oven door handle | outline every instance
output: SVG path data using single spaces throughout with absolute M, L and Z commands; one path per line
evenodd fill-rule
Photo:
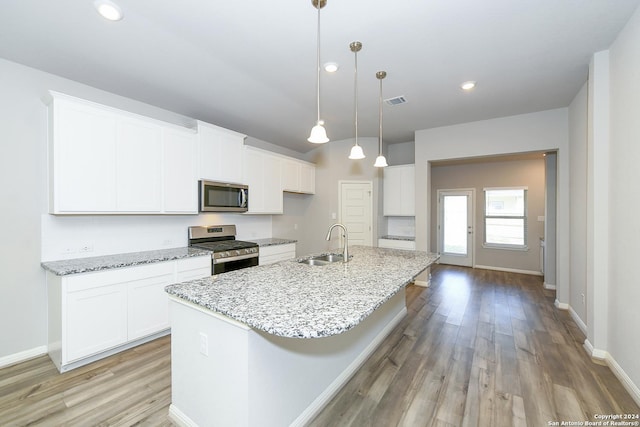
M 230 257 L 215 259 L 212 261 L 216 264 L 241 260 L 252 258 L 256 258 L 260 255 L 257 253 L 253 253 L 249 254 L 241 255 L 238 256 Z

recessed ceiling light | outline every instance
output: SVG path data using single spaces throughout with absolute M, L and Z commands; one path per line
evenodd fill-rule
M 123 18 L 123 14 L 121 8 L 116 4 L 109 0 L 95 0 L 94 5 L 99 14 L 106 19 L 112 21 L 118 21 Z
M 474 81 L 466 81 L 460 85 L 461 89 L 468 91 L 474 89 L 476 85 L 476 82 Z
M 337 71 L 339 67 L 339 66 L 337 63 L 333 62 L 329 62 L 324 64 L 324 68 L 326 72 L 333 73 Z

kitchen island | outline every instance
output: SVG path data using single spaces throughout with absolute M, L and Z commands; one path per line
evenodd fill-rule
M 404 287 L 437 259 L 437 255 L 421 252 L 355 246 L 351 250 L 353 257 L 350 262 L 311 266 L 293 260 L 235 271 L 212 277 L 168 286 L 166 290 L 170 297 L 172 337 L 172 394 L 171 417 L 180 425 L 199 425 L 270 426 L 301 425 L 309 421 L 324 406 L 406 314 Z

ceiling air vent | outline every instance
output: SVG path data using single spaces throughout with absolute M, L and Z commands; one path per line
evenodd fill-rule
M 389 105 L 393 106 L 405 103 L 407 102 L 406 98 L 403 96 L 398 96 L 396 97 L 385 99 L 385 102 Z

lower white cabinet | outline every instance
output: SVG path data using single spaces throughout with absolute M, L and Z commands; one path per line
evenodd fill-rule
M 378 247 L 381 248 L 404 249 L 407 250 L 415 250 L 416 248 L 415 241 L 400 240 L 394 239 L 384 239 L 380 238 L 382 239 L 378 239 Z
M 291 244 L 276 245 L 260 247 L 259 254 L 259 265 L 265 265 L 270 264 L 281 261 L 295 258 L 296 254 L 296 243 L 289 243 Z
M 62 349 L 63 356 L 65 361 L 72 361 L 114 347 L 124 344 L 127 340 L 127 286 L 122 283 L 115 283 L 73 292 L 67 292 L 65 301 L 60 303 L 66 304 L 65 317 L 63 332 L 65 336 L 65 345 Z
M 193 257 L 191 258 L 186 258 L 177 260 L 176 283 L 198 279 L 211 276 L 212 272 L 211 257 Z
M 127 317 L 128 333 L 127 337 L 129 341 L 144 337 L 169 328 L 168 301 L 164 288 L 174 282 L 175 275 L 173 262 L 164 262 L 149 266 L 146 272 L 140 272 L 142 277 L 134 279 L 127 283 L 128 296 L 127 307 Z
M 164 290 L 167 285 L 181 281 L 205 277 L 211 274 L 211 258 L 207 256 L 101 271 L 60 276 L 47 272 L 49 316 L 49 355 L 61 373 L 165 334 L 169 332 L 168 298 Z

